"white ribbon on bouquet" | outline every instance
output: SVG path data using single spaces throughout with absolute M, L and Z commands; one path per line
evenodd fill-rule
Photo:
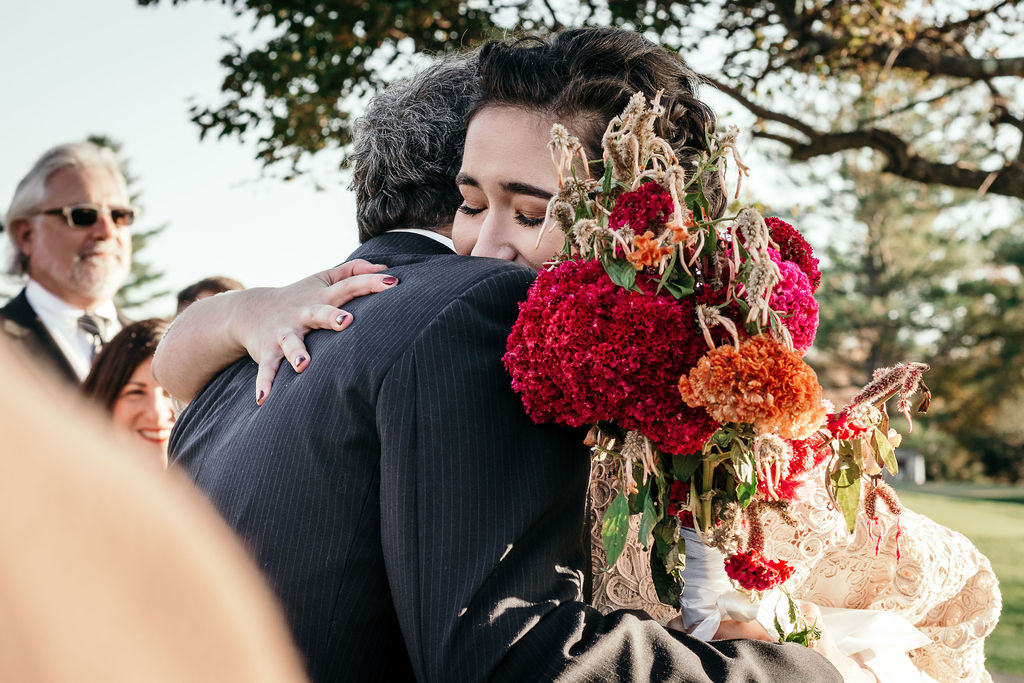
M 724 558 L 721 552 L 704 544 L 693 529 L 683 528 L 681 532 L 686 544 L 685 586 L 680 601 L 684 626 L 691 636 L 704 640 L 713 639 L 723 619 L 745 622 L 756 620 L 768 633 L 779 637 L 774 625 L 776 614 L 783 625 L 789 622 L 789 602 L 780 590 L 769 591 L 757 604 L 747 594 L 735 589 L 724 570 Z M 822 617 L 822 628 L 829 633 L 839 650 L 849 656 L 859 654 L 861 660 L 883 683 L 911 681 L 927 682 L 935 680 L 917 669 L 905 653 L 928 644 L 932 641 L 902 616 L 894 612 L 875 610 L 819 607 Z

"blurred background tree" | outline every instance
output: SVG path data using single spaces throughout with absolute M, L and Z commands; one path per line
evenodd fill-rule
M 130 317 L 134 310 L 170 293 L 167 289 L 161 289 L 160 279 L 166 274 L 162 271 L 158 271 L 148 260 L 140 256 L 154 237 L 160 234 L 167 228 L 166 224 L 144 229 L 138 222 L 132 226 L 132 266 L 128 281 L 118 292 L 115 298 L 116 305 Z M 141 201 L 142 192 L 139 186 L 139 179 L 131 173 L 130 162 L 121 156 L 121 143 L 105 135 L 93 135 L 88 137 L 88 141 L 97 145 L 110 148 L 118 155 L 122 171 L 126 179 L 130 203 L 139 209 L 141 220 L 146 220 Z
M 258 156 L 265 166 L 284 162 L 293 174 L 301 169 L 303 158 L 330 147 L 344 148 L 351 140 L 351 118 L 360 101 L 415 65 L 422 55 L 474 46 L 509 29 L 541 34 L 567 26 L 610 25 L 633 27 L 686 54 L 717 52 L 722 58 L 706 75 L 716 87 L 733 97 L 760 119 L 753 134 L 785 144 L 792 159 L 803 160 L 851 149 L 872 148 L 884 161 L 883 170 L 910 179 L 1024 198 L 1021 91 L 1024 62 L 1019 40 L 1024 26 L 1017 0 L 987 0 L 967 9 L 959 3 L 897 0 L 848 1 L 758 0 L 668 2 L 662 0 L 400 0 L 385 3 L 350 0 L 220 0 L 253 19 L 254 33 L 271 35 L 264 45 L 246 46 L 232 38 L 221 62 L 226 70 L 222 103 L 195 106 L 191 112 L 203 135 L 258 135 Z M 836 125 L 837 115 L 858 110 L 891 86 L 915 82 L 914 96 Z M 905 117 L 926 113 L 939 123 L 924 138 L 902 124 Z M 939 136 L 948 144 L 936 154 L 925 154 L 920 147 Z M 138 0 L 140 5 L 156 4 L 160 0 Z
M 931 478 L 969 480 L 981 475 L 1015 482 L 1024 477 L 1024 393 L 1019 389 L 1024 372 L 1024 261 L 1024 223 L 1019 214 L 1006 218 L 979 203 L 974 195 L 881 176 L 863 158 L 846 160 L 841 169 L 853 207 L 843 239 L 831 242 L 823 252 L 823 283 L 818 293 L 821 321 L 811 358 L 826 385 L 852 393 L 870 378 L 872 369 L 907 360 L 924 360 L 933 367 L 926 378 L 934 393 L 928 419 L 916 420 L 914 431 L 906 435 L 905 446 L 925 455 Z

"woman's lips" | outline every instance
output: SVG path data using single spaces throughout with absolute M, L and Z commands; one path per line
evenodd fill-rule
M 168 441 L 171 433 L 170 427 L 165 429 L 154 429 L 156 430 L 143 429 L 137 430 L 137 433 L 145 439 L 152 442 L 161 443 Z

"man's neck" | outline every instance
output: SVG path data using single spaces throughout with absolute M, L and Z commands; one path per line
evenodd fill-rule
M 106 305 L 110 300 L 101 300 L 91 297 L 85 297 L 77 295 L 73 293 L 69 296 L 67 293 L 59 294 L 53 288 L 38 280 L 30 278 L 29 282 L 43 290 L 50 296 L 71 308 L 87 311 L 94 311 Z

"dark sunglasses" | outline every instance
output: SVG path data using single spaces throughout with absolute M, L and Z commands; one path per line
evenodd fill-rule
M 57 208 L 41 211 L 42 214 L 63 216 L 69 226 L 84 228 L 92 227 L 99 219 L 100 211 L 108 211 L 111 221 L 119 227 L 131 226 L 134 222 L 136 215 L 136 210 L 131 208 L 98 206 L 86 203 Z

